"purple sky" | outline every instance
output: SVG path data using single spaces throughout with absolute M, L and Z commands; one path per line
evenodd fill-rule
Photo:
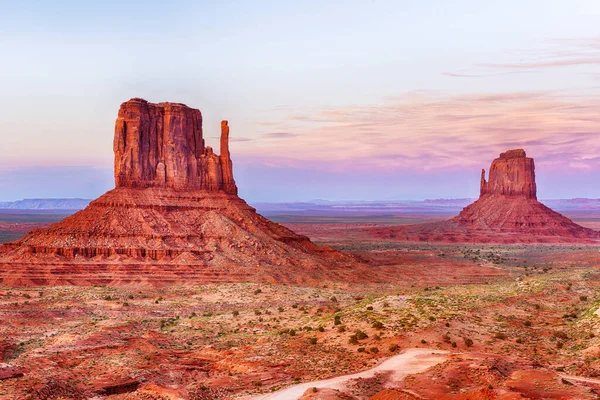
M 118 105 L 132 97 L 143 97 L 153 102 L 177 101 L 202 110 L 207 144 L 216 145 L 220 119 L 230 120 L 235 175 L 242 196 L 251 201 L 285 201 L 318 199 L 412 199 L 477 196 L 480 172 L 502 151 L 522 146 L 536 160 L 539 198 L 600 197 L 600 2 L 555 0 L 486 2 L 470 0 L 446 1 L 306 1 L 300 2 L 255 1 L 191 2 L 126 2 L 106 1 L 91 5 L 69 0 L 43 4 L 27 1 L 6 3 L 0 16 L 0 85 L 0 201 L 31 197 L 96 197 L 112 187 L 112 137 Z

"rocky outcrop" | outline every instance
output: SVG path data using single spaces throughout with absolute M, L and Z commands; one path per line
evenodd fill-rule
M 223 190 L 228 193 L 236 194 L 237 190 L 232 173 L 232 166 L 228 146 L 229 127 L 226 120 L 222 124 L 221 152 L 227 153 L 220 157 L 214 154 L 212 148 L 205 146 L 202 128 L 202 116 L 200 111 L 178 103 L 166 103 L 153 104 L 137 97 L 121 104 L 115 126 L 114 148 L 115 158 L 115 187 L 165 187 L 179 190 L 198 189 L 213 191 Z
M 535 167 L 533 158 L 527 158 L 524 149 L 517 149 L 501 153 L 499 158 L 496 158 L 492 163 L 490 168 L 489 181 L 485 181 L 485 170 L 482 171 L 480 190 L 480 197 L 488 195 L 499 195 L 513 197 L 522 197 L 526 198 L 537 199 L 535 177 Z
M 502 153 L 492 162 L 488 182 L 485 178 L 485 170 L 482 170 L 480 181 L 480 196 L 478 200 L 464 208 L 457 216 L 447 221 L 417 225 L 371 229 L 371 234 L 379 238 L 394 239 L 408 241 L 509 243 L 596 243 L 600 238 L 600 232 L 577 225 L 573 221 L 549 208 L 537 200 L 534 159 L 528 158 L 522 148 Z
M 177 103 L 150 103 L 141 99 L 133 99 L 121 105 L 116 123 L 114 140 L 116 188 L 90 203 L 85 209 L 43 229 L 34 230 L 20 240 L 0 246 L 0 284 L 14 286 L 79 284 L 83 285 L 102 284 L 110 285 L 133 284 L 166 285 L 186 283 L 260 281 L 301 283 L 326 279 L 350 281 L 359 279 L 356 268 L 362 268 L 354 258 L 332 249 L 315 245 L 309 239 L 263 217 L 237 195 L 229 147 L 229 125 L 226 120 L 221 123 L 220 155 L 215 154 L 211 147 L 205 145 L 202 133 L 202 117 L 200 111 Z

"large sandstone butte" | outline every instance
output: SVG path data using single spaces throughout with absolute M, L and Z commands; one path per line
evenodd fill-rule
M 329 279 L 351 281 L 360 279 L 360 265 L 351 257 L 329 248 L 317 246 L 308 239 L 264 218 L 237 195 L 229 149 L 229 127 L 226 120 L 221 123 L 220 156 L 204 143 L 201 111 L 176 103 L 153 104 L 141 99 L 135 98 L 121 105 L 116 122 L 114 141 L 115 165 L 115 188 L 94 201 L 85 209 L 47 228 L 34 230 L 18 241 L 0 246 L 0 283 L 16 286 L 28 285 L 145 284 L 154 285 L 249 281 L 310 283 Z
M 549 208 L 537 200 L 534 159 L 528 157 L 522 148 L 502 153 L 492 162 L 488 180 L 485 179 L 485 170 L 482 170 L 479 199 L 462 210 L 460 214 L 448 221 L 397 227 L 371 229 L 370 233 L 381 238 L 414 241 L 509 243 L 549 243 L 594 242 L 600 239 L 600 232 L 583 227 Z

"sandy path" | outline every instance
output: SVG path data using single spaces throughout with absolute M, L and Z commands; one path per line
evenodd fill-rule
M 272 393 L 258 395 L 245 398 L 249 400 L 292 400 L 297 399 L 303 395 L 306 390 L 314 387 L 319 388 L 344 389 L 346 383 L 350 380 L 360 378 L 369 378 L 374 377 L 376 373 L 389 372 L 389 378 L 393 381 L 398 381 L 410 374 L 422 372 L 433 366 L 438 364 L 446 360 L 448 352 L 439 350 L 416 348 L 406 350 L 401 353 L 386 360 L 374 368 L 360 372 L 336 377 L 324 380 L 303 383 L 291 386 Z
M 578 376 L 561 374 L 560 377 L 569 381 L 572 381 L 585 383 L 589 383 L 593 384 L 600 385 L 600 379 L 584 377 Z

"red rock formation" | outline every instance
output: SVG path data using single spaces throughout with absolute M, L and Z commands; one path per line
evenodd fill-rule
M 577 225 L 569 219 L 537 201 L 534 160 L 527 157 L 524 149 L 506 151 L 493 161 L 490 170 L 489 181 L 485 181 L 485 170 L 482 170 L 479 199 L 463 209 L 459 215 L 447 221 L 417 225 L 386 228 L 377 228 L 369 231 L 376 237 L 409 241 L 470 242 L 501 243 L 574 242 L 597 242 L 600 238 L 600 232 Z
M 508 151 L 500 154 L 500 157 L 495 159 L 491 164 L 489 182 L 485 181 L 485 170 L 482 170 L 482 175 L 480 189 L 480 197 L 487 195 L 500 195 L 512 197 L 520 197 L 536 199 L 535 167 L 533 159 L 526 157 L 526 152 L 522 149 Z
M 221 157 L 216 156 L 210 147 L 205 147 L 202 129 L 202 116 L 199 110 L 190 108 L 185 105 L 177 103 L 164 103 L 154 104 L 135 97 L 121 105 L 115 127 L 114 149 L 115 155 L 115 187 L 148 187 L 152 186 L 172 188 L 180 190 L 191 189 L 200 189 L 214 191 L 222 190 L 236 195 L 237 191 L 232 173 L 232 166 L 228 146 L 229 128 L 226 121 L 222 122 L 221 152 L 226 151 Z
M 334 250 L 317 246 L 308 239 L 264 218 L 237 196 L 229 149 L 229 127 L 226 120 L 221 125 L 220 157 L 205 144 L 202 134 L 202 117 L 200 111 L 175 103 L 153 104 L 141 99 L 133 99 L 121 105 L 116 123 L 114 142 L 116 188 L 90 203 L 87 208 L 49 227 L 33 231 L 19 241 L 0 246 L 0 282 L 8 285 L 97 284 L 148 283 L 154 285 L 174 284 L 182 281 L 199 282 L 272 281 L 302 282 L 334 277 L 351 281 L 355 259 Z

